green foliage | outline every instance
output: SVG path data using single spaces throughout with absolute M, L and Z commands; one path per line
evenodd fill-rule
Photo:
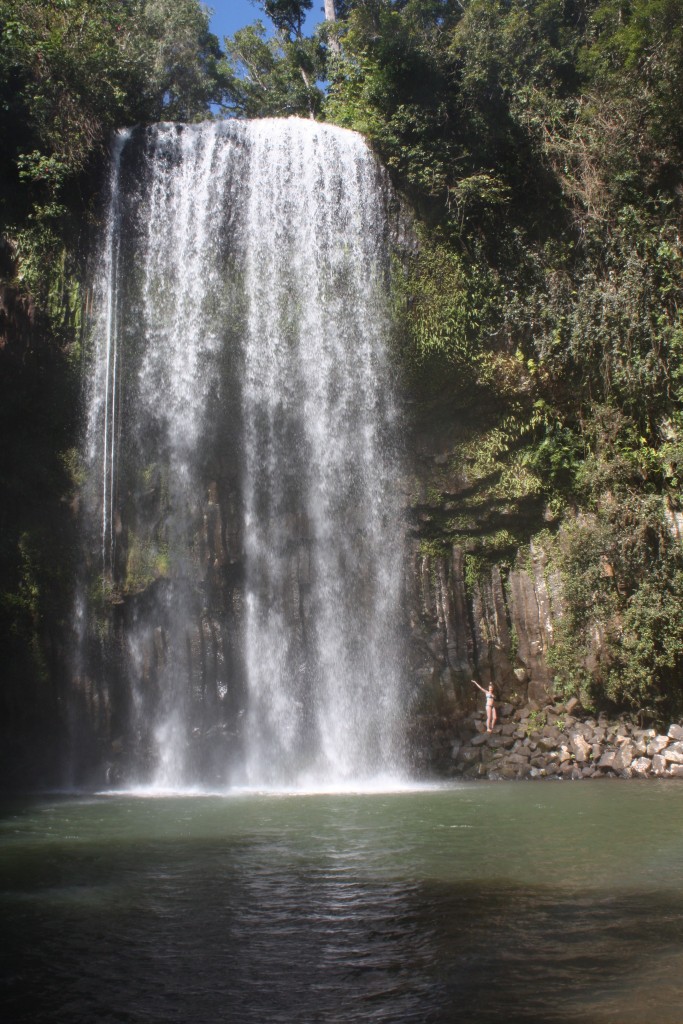
M 35 275 L 22 276 L 27 251 L 40 249 L 40 232 L 63 236 L 66 211 L 83 207 L 83 175 L 93 167 L 112 128 L 127 124 L 173 118 L 190 120 L 207 115 L 208 104 L 221 98 L 224 82 L 217 39 L 208 32 L 208 15 L 196 0 L 132 0 L 124 4 L 110 0 L 0 0 L 0 133 L 6 141 L 0 154 L 0 229 L 17 246 L 18 272 L 27 287 L 35 288 Z
M 527 737 L 530 737 L 541 732 L 545 728 L 548 723 L 547 712 L 540 710 L 533 710 L 529 715 L 526 721 L 525 732 Z
M 168 576 L 170 569 L 170 562 L 168 546 L 145 541 L 133 535 L 129 539 L 127 551 L 127 560 L 125 578 L 125 590 L 129 593 L 141 592 L 158 578 Z
M 504 549 L 552 521 L 557 540 L 548 544 L 564 585 L 564 612 L 551 656 L 561 691 L 580 693 L 585 707 L 607 701 L 672 710 L 680 706 L 683 690 L 680 590 L 681 553 L 670 523 L 679 506 L 683 442 L 683 250 L 680 239 L 683 154 L 683 11 L 679 0 L 591 0 L 587 3 L 561 0 L 402 0 L 357 0 L 343 26 L 341 57 L 331 66 L 327 117 L 368 135 L 423 222 L 419 254 L 410 258 L 406 282 L 404 357 L 424 396 L 422 415 L 467 417 L 450 457 L 467 473 L 466 497 L 431 499 L 419 531 L 433 544 L 456 541 L 466 546 L 470 587 L 492 557 L 509 558 Z
M 610 466 L 602 465 L 591 486 L 594 511 L 566 524 L 558 538 L 554 557 L 562 573 L 565 609 L 551 657 L 560 690 L 585 693 L 592 702 L 606 700 L 638 710 L 658 708 L 661 716 L 679 714 L 683 705 L 682 667 L 683 553 L 671 533 L 668 506 L 659 495 L 642 493 L 632 475 L 625 471 L 618 455 Z
M 604 0 L 594 10 L 587 39 L 581 54 L 581 66 L 595 84 L 628 119 L 626 130 L 637 147 L 635 155 L 651 163 L 646 148 L 654 145 L 662 152 L 673 148 L 680 153 L 681 139 L 680 127 L 683 120 L 683 20 L 680 0 L 632 0 L 627 4 Z
M 262 0 L 261 5 L 267 15 L 279 31 L 286 34 L 291 38 L 301 38 L 303 24 L 306 14 L 313 6 L 313 0 Z
M 515 192 L 528 205 L 536 203 L 541 183 L 539 161 L 531 158 L 544 139 L 543 120 L 560 112 L 576 73 L 572 60 L 577 38 L 575 24 L 560 0 L 537 4 L 476 0 L 469 3 L 378 0 L 353 4 L 342 40 L 342 57 L 332 67 L 327 117 L 369 134 L 418 209 L 431 220 L 436 216 L 449 231 L 481 235 L 481 228 L 498 226 L 511 212 L 510 200 Z
M 443 244 L 424 242 L 409 268 L 406 284 L 408 299 L 408 324 L 412 339 L 411 355 L 419 362 L 435 358 L 454 364 L 472 379 L 479 376 L 483 355 L 483 333 L 495 293 L 495 282 L 477 265 L 467 265 L 457 253 Z
M 419 544 L 419 552 L 421 556 L 429 558 L 433 561 L 446 557 L 450 551 L 445 541 L 441 540 L 436 541 L 432 541 L 422 538 Z
M 666 710 L 673 715 L 680 715 L 683 704 L 679 681 L 683 670 L 683 569 L 678 566 L 656 580 L 643 580 L 639 588 L 630 598 L 622 618 L 620 632 L 616 639 L 615 663 L 608 677 L 606 691 L 609 697 L 619 704 L 626 702 L 638 709 L 654 704 L 666 703 Z
M 225 39 L 227 75 L 227 96 L 226 109 L 233 114 L 248 117 L 288 116 L 301 115 L 316 116 L 322 107 L 323 95 L 316 82 L 323 73 L 324 52 L 321 43 L 315 39 L 290 38 L 285 30 L 268 39 L 263 23 L 257 22 Z

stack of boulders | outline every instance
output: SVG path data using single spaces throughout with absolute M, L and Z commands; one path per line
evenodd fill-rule
M 491 780 L 544 778 L 581 779 L 614 776 L 625 778 L 676 777 L 683 778 L 683 725 L 672 724 L 665 735 L 652 728 L 643 728 L 625 715 L 612 720 L 601 714 L 598 718 L 582 715 L 577 699 L 573 698 L 564 703 L 558 702 L 514 708 L 510 703 L 498 706 L 498 721 L 491 734 L 486 731 L 483 713 L 478 712 L 465 719 L 460 737 L 452 743 L 450 775 L 468 778 L 486 778 Z

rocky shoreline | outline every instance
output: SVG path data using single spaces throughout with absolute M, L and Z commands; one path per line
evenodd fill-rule
M 602 714 L 594 717 L 583 713 L 577 700 L 573 698 L 565 702 L 549 702 L 516 708 L 507 702 L 498 705 L 498 721 L 492 733 L 486 733 L 484 712 L 472 713 L 462 722 L 459 735 L 451 741 L 450 762 L 445 774 L 455 777 L 495 780 L 533 779 L 567 779 L 574 780 L 610 777 L 633 778 L 683 778 L 683 725 L 672 724 L 665 735 L 652 728 L 642 728 L 627 716 L 611 719 Z

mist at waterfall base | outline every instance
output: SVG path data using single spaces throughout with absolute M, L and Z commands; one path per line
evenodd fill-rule
M 402 550 L 397 443 L 400 428 L 389 356 L 389 192 L 382 170 L 360 136 L 342 129 L 291 119 L 159 126 L 120 133 L 114 142 L 107 214 L 95 283 L 84 499 L 84 566 L 76 612 L 78 636 L 72 723 L 71 779 L 172 792 L 189 788 L 337 788 L 394 784 L 405 775 L 401 633 Z

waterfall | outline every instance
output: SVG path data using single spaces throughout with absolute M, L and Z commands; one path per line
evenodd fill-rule
M 86 537 L 100 539 L 87 554 L 89 606 L 89 688 L 99 708 L 102 755 L 115 781 L 174 788 L 191 785 L 334 786 L 403 772 L 403 694 L 400 645 L 402 552 L 397 445 L 398 418 L 388 348 L 390 334 L 387 189 L 382 172 L 361 137 L 343 129 L 293 119 L 158 126 L 117 135 L 112 156 L 109 206 L 96 283 L 86 454 Z

